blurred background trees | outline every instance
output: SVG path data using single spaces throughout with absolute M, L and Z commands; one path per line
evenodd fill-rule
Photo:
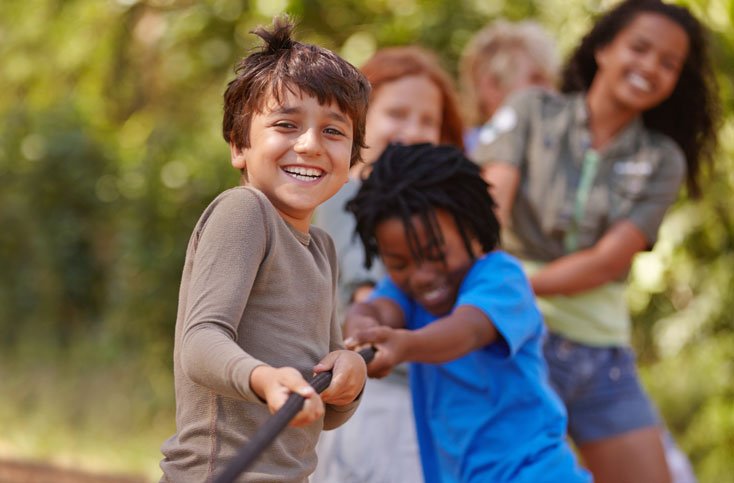
M 298 39 L 327 46 L 358 65 L 381 46 L 417 43 L 438 51 L 447 69 L 455 73 L 458 57 L 470 35 L 495 18 L 535 18 L 555 34 L 564 55 L 579 40 L 595 13 L 613 3 L 596 0 L 46 0 L 2 0 L 0 8 L 0 344 L 0 456 L 42 458 L 69 465 L 157 475 L 158 445 L 174 430 L 171 357 L 179 278 L 188 237 L 201 211 L 218 192 L 237 183 L 239 174 L 228 165 L 228 149 L 220 134 L 222 94 L 236 61 L 256 43 L 249 31 L 284 10 L 299 18 Z M 637 257 L 628 297 L 636 319 L 635 344 L 644 366 L 645 379 L 683 449 L 689 453 L 701 482 L 734 482 L 734 316 L 734 216 L 732 212 L 734 132 L 734 0 L 682 0 L 709 26 L 722 93 L 722 149 L 708 177 L 702 201 L 680 200 L 666 221 L 656 250 Z

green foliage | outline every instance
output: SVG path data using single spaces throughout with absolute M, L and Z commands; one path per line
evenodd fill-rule
M 299 38 L 330 47 L 358 65 L 378 47 L 416 42 L 437 51 L 452 73 L 467 38 L 492 19 L 535 17 L 559 36 L 559 48 L 567 53 L 590 23 L 590 16 L 611 2 L 592 0 L 370 0 L 3 0 L 0 4 L 0 117 L 0 315 L 0 447 L 9 445 L 25 456 L 62 457 L 76 464 L 135 470 L 155 476 L 158 444 L 173 431 L 173 404 L 170 365 L 179 278 L 190 231 L 203 208 L 221 190 L 237 183 L 237 174 L 228 164 L 228 149 L 220 136 L 221 96 L 235 62 L 255 44 L 249 31 L 283 9 L 300 19 Z M 722 150 L 710 172 L 701 202 L 681 201 L 664 225 L 660 244 L 637 261 L 628 295 L 636 320 L 635 341 L 645 365 L 645 378 L 682 447 L 689 452 L 702 482 L 732 482 L 734 445 L 733 330 L 729 308 L 734 300 L 734 219 L 730 209 L 734 179 L 734 133 L 732 75 L 734 60 L 734 0 L 687 0 L 687 4 L 711 27 L 714 53 L 722 91 Z M 116 444 L 119 451 L 101 452 L 101 446 Z

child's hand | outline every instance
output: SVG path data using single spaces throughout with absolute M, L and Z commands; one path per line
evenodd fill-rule
M 366 377 L 366 366 L 364 361 L 360 355 L 350 350 L 338 350 L 330 353 L 314 367 L 314 372 L 318 373 L 331 370 L 333 375 L 329 387 L 321 393 L 321 399 L 326 403 L 336 406 L 343 406 L 349 404 L 355 400 L 362 390 L 364 386 Z
M 390 373 L 394 366 L 404 361 L 410 335 L 410 331 L 399 329 L 394 329 L 384 326 L 372 326 L 360 330 L 349 337 L 348 344 L 356 347 L 360 347 L 366 345 L 374 345 L 377 349 L 374 359 L 367 367 L 369 376 L 375 378 L 381 378 L 386 376 Z
M 271 413 L 275 413 L 286 401 L 291 393 L 297 393 L 306 399 L 301 411 L 288 424 L 295 427 L 305 426 L 324 416 L 325 409 L 321 398 L 297 370 L 291 367 L 275 368 L 265 365 L 255 367 L 250 376 L 250 384 L 253 390 L 261 399 L 265 400 Z
M 376 318 L 365 315 L 357 314 L 353 314 L 348 317 L 344 323 L 343 330 L 343 334 L 345 338 L 345 344 L 347 349 L 354 350 L 358 348 L 355 344 L 351 344 L 350 337 L 353 334 L 368 328 L 381 326 Z

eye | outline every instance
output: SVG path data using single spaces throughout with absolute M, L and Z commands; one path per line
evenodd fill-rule
M 402 270 L 406 268 L 407 264 L 404 262 L 400 260 L 384 260 L 386 268 L 390 270 Z
M 677 71 L 681 70 L 681 64 L 678 60 L 664 57 L 661 61 L 661 64 L 663 68 L 669 71 L 677 72 Z
M 422 123 L 425 127 L 429 127 L 431 128 L 439 126 L 439 122 L 438 120 L 433 118 L 434 117 L 425 117 L 422 119 Z
M 284 129 L 294 129 L 296 128 L 296 124 L 290 121 L 278 121 L 273 124 L 273 126 Z
M 335 136 L 345 136 L 344 132 L 336 128 L 332 127 L 328 127 L 324 129 L 324 133 L 328 135 Z
M 644 53 L 647 49 L 647 43 L 643 41 L 639 40 L 635 41 L 630 44 L 630 49 L 635 52 L 640 53 Z
M 389 256 L 383 256 L 382 260 L 387 270 L 393 272 L 399 272 L 404 270 L 408 267 L 408 263 L 401 257 L 394 257 L 387 255 Z
M 426 252 L 425 260 L 431 262 L 443 262 L 445 259 L 445 255 L 443 252 L 439 251 L 432 251 L 427 253 Z
M 393 108 L 391 109 L 387 109 L 386 112 L 387 116 L 392 118 L 395 119 L 403 119 L 407 116 L 407 112 L 403 109 L 397 108 Z

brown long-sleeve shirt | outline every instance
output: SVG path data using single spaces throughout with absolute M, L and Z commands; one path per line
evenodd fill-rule
M 174 362 L 177 432 L 162 445 L 164 482 L 208 482 L 223 469 L 242 445 L 246 444 L 270 414 L 266 406 L 249 387 L 250 372 L 260 364 L 295 367 L 307 378 L 311 377 L 313 366 L 329 352 L 342 347 L 342 337 L 335 313 L 337 272 L 335 251 L 331 239 L 320 229 L 312 227 L 309 234 L 299 232 L 285 222 L 262 193 L 250 187 L 237 187 L 224 192 L 213 201 L 200 217 L 189 243 L 181 283 L 175 335 Z M 316 466 L 315 445 L 320 431 L 338 426 L 347 420 L 356 408 L 356 402 L 348 406 L 326 408 L 326 417 L 304 428 L 287 428 L 239 481 L 256 482 L 303 482 Z

